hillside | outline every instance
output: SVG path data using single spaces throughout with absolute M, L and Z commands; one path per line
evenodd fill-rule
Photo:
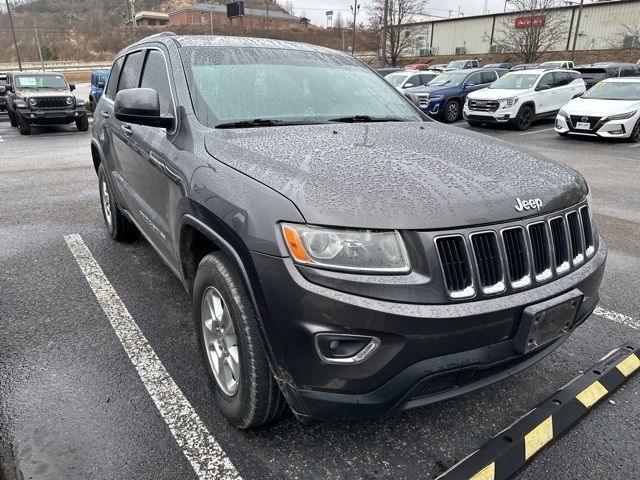
M 133 28 L 125 23 L 128 16 L 126 0 L 14 0 L 13 17 L 21 55 L 24 60 L 35 61 L 39 59 L 34 28 L 38 28 L 44 61 L 68 60 L 101 61 L 111 59 L 120 49 L 136 40 L 162 30 L 155 27 L 141 27 Z M 350 46 L 351 34 L 343 35 L 340 29 L 327 30 L 311 27 L 296 26 L 290 30 L 266 30 L 262 27 L 235 27 L 231 34 L 255 37 L 268 37 L 312 43 L 338 49 Z M 16 61 L 16 57 L 7 15 L 0 9 L 0 64 Z M 136 10 L 171 11 L 184 6 L 199 3 L 194 0 L 136 0 Z M 358 44 L 364 51 L 378 48 L 374 32 L 361 30 L 358 34 Z M 165 27 L 178 33 L 201 34 L 211 33 L 209 27 L 201 25 Z M 265 8 L 265 0 L 244 0 L 247 8 Z M 269 9 L 285 11 L 283 4 L 271 1 Z M 229 28 L 214 28 L 214 34 L 229 35 Z M 227 1 L 207 2 L 225 4 Z

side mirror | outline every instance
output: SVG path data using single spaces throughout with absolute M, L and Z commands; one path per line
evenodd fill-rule
M 539 85 L 536 89 L 538 91 L 542 91 L 551 89 L 551 86 L 547 84 L 543 85 Z
M 74 91 L 76 88 L 75 84 L 69 84 L 70 91 Z
M 99 88 L 104 88 L 105 84 L 105 82 L 97 82 L 97 85 L 95 85 Z
M 403 86 L 403 88 L 410 88 L 414 86 L 412 83 L 405 83 Z
M 160 111 L 160 105 L 158 93 L 154 89 L 144 88 L 133 88 L 119 91 L 116 96 L 114 107 L 114 116 L 119 120 L 128 123 L 163 128 L 172 128 L 175 119 L 170 115 L 161 116 Z
M 0 95 L 4 95 L 6 92 L 7 91 L 5 86 L 0 86 Z

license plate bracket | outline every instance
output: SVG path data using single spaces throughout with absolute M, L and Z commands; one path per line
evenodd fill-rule
M 576 129 L 583 130 L 590 130 L 591 128 L 591 124 L 586 122 L 577 122 L 576 125 Z
M 526 308 L 523 313 L 521 324 L 514 340 L 514 349 L 519 353 L 526 353 L 547 344 L 552 341 L 569 332 L 572 328 L 583 300 L 584 296 L 578 289 L 574 290 L 555 298 Z

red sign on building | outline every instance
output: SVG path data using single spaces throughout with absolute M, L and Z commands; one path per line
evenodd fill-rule
M 536 16 L 531 16 L 517 17 L 515 20 L 515 28 L 521 28 L 540 27 L 544 25 L 545 21 L 545 17 L 542 15 L 538 15 Z

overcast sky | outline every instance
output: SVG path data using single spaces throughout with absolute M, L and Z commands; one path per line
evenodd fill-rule
M 353 5 L 353 0 L 292 0 L 295 10 L 296 15 L 302 15 L 304 12 L 308 18 L 312 20 L 314 24 L 321 26 L 326 24 L 326 10 L 334 10 L 334 16 L 341 12 L 344 18 L 351 14 L 350 5 Z M 467 16 L 472 15 L 483 14 L 484 0 L 429 0 L 428 12 L 434 16 L 441 17 L 449 17 L 449 10 L 453 10 L 451 15 L 455 17 L 458 13 L 458 7 L 460 6 L 462 13 Z M 504 11 L 504 0 L 488 0 L 489 13 Z M 362 20 L 367 16 L 367 7 L 371 0 L 360 0 Z

